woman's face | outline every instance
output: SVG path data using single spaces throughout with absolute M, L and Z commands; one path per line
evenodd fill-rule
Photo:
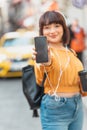
M 43 28 L 43 35 L 47 37 L 48 43 L 52 43 L 57 44 L 62 42 L 63 30 L 63 28 L 61 24 L 52 23 L 52 24 L 45 25 Z

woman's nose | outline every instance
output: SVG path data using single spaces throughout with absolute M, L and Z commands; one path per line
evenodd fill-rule
M 50 28 L 50 33 L 54 33 L 55 32 L 55 28 L 51 27 L 53 28 Z

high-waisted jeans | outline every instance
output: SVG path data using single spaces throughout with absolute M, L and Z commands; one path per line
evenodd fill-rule
M 42 127 L 43 130 L 82 130 L 83 118 L 83 107 L 81 95 L 76 95 L 72 97 L 68 98 L 64 97 L 66 98 L 61 97 L 59 98 L 55 98 L 55 96 L 45 95 L 44 95 L 42 99 L 40 110 L 41 121 Z

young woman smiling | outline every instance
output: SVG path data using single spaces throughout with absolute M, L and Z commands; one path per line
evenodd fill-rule
M 83 66 L 79 59 L 76 57 L 75 53 L 71 51 L 67 48 L 67 44 L 69 43 L 69 33 L 64 16 L 61 12 L 51 11 L 47 11 L 40 17 L 39 24 L 39 34 L 47 37 L 48 45 L 48 50 L 49 60 L 47 63 L 39 64 L 35 63 L 35 71 L 37 83 L 40 84 L 43 78 L 44 72 L 45 72 L 47 77 L 46 78 L 44 85 L 44 92 L 45 94 L 42 99 L 40 109 L 41 120 L 42 128 L 44 130 L 82 130 L 83 118 L 83 112 L 82 97 L 81 93 L 80 80 L 78 74 L 79 70 L 83 70 Z M 34 60 L 36 60 L 36 55 L 37 53 L 34 48 L 33 54 Z

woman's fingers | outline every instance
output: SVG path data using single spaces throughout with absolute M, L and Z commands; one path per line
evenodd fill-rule
M 37 52 L 36 53 L 35 48 L 33 48 L 32 53 L 32 59 L 35 60 L 36 60 L 36 56 Z

